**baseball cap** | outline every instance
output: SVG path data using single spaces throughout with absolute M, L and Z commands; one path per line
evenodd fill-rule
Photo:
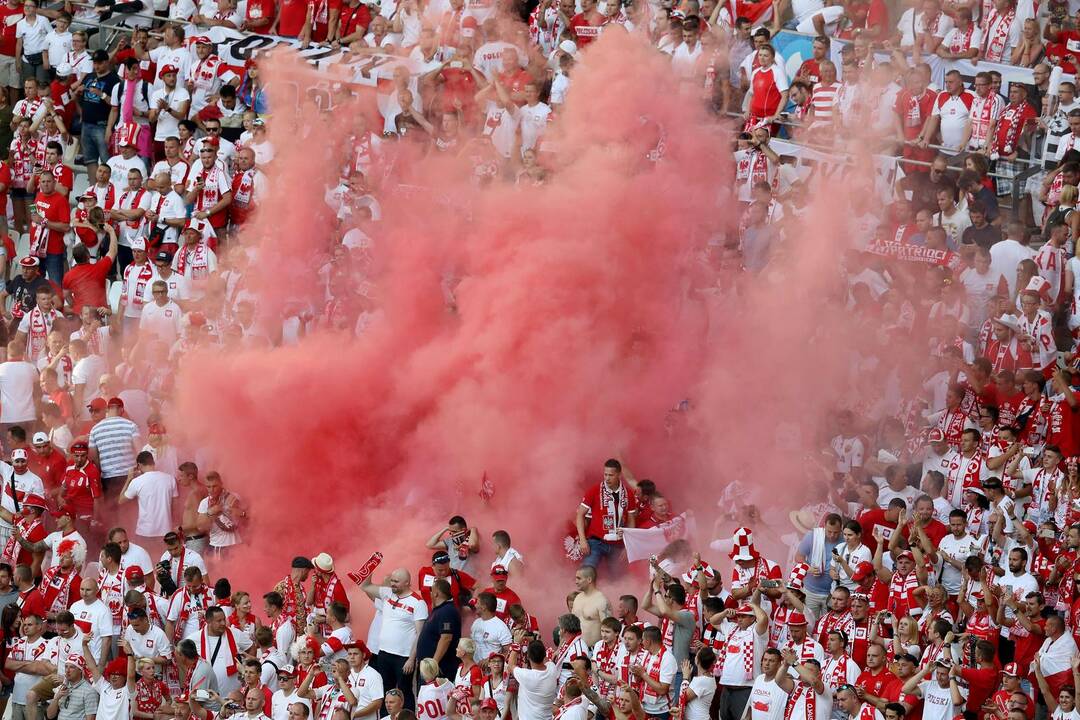
M 23 448 L 15 448 L 11 454 L 11 458 L 13 461 L 17 459 L 27 460 L 28 456 L 27 451 Z
M 81 195 L 79 199 L 90 199 L 97 200 L 97 194 L 91 189 L 89 189 Z
M 57 77 L 65 77 L 69 76 L 73 74 L 73 70 L 72 66 L 68 63 L 62 61 L 55 69 Z
M 146 251 L 146 244 L 144 238 L 134 238 L 129 241 L 132 250 L 137 250 Z
M 40 263 L 39 258 L 32 256 L 27 256 L 20 259 L 19 264 L 23 267 L 37 267 Z
M 38 432 L 33 435 L 32 442 L 33 445 L 38 445 L 45 444 L 49 443 L 49 438 L 47 434 L 43 432 Z
M 508 571 L 502 564 L 496 565 L 491 569 L 491 576 L 496 577 L 508 577 Z
M 482 700 L 479 707 L 483 710 L 493 710 L 498 712 L 498 705 L 496 701 L 492 698 L 486 698 Z
M 123 410 L 124 406 L 124 403 L 122 399 L 118 397 L 111 397 L 107 402 L 107 407 L 117 407 Z
M 296 676 L 296 670 L 292 664 L 285 664 L 278 669 L 277 676 L 280 678 L 284 677 L 291 678 Z
M 445 551 L 441 550 L 433 553 L 431 560 L 432 564 L 440 564 L 449 563 L 450 559 L 449 554 Z
M 156 254 L 155 259 L 156 261 L 161 262 L 171 263 L 173 256 L 166 251 L 161 251 Z
M 89 410 L 94 411 L 101 411 L 107 409 L 108 405 L 107 401 L 103 398 L 98 397 L 92 400 L 87 406 Z
M 55 518 L 65 517 L 65 516 L 75 520 L 75 510 L 69 507 L 65 507 L 55 511 L 50 511 L 50 515 Z
M 172 64 L 168 64 L 163 66 L 159 72 L 159 77 L 169 73 L 178 73 L 178 67 Z
M 740 605 L 736 611 L 736 615 L 755 615 L 753 608 L 748 604 Z
M 873 574 L 874 571 L 872 563 L 863 561 L 857 565 L 852 575 L 852 580 L 855 582 L 860 582 Z
M 1010 662 L 1005 665 L 1002 670 L 1002 674 L 1007 676 L 1016 677 L 1020 677 L 1019 665 L 1015 662 Z
M 125 579 L 130 580 L 138 578 L 143 578 L 144 574 L 141 568 L 134 565 L 127 568 L 124 573 Z
M 103 49 L 99 49 L 93 53 L 92 58 L 92 62 L 98 63 L 99 62 L 105 62 L 109 61 L 109 53 Z
M 89 447 L 87 441 L 80 440 L 73 442 L 69 449 L 72 451 L 88 451 Z
M 210 39 L 206 36 L 197 36 L 192 40 L 196 44 L 204 44 L 211 45 L 213 44 Z

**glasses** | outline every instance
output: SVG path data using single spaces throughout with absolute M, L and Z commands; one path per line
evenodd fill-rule
M 388 696 L 401 697 L 402 695 L 401 691 L 397 689 L 392 689 L 388 691 L 387 690 L 386 695 Z
M 220 133 L 221 129 L 220 127 L 205 127 L 206 131 L 209 132 L 216 133 Z

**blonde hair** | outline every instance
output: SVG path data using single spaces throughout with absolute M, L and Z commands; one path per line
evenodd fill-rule
M 232 594 L 232 598 L 233 606 L 235 607 L 237 603 L 247 598 L 250 602 L 250 594 L 246 591 L 237 591 Z M 156 282 L 162 282 L 157 280 L 155 283 L 156 286 Z
M 422 677 L 425 682 L 429 682 L 439 676 L 440 669 L 434 658 L 424 658 L 420 663 L 420 672 Z
M 1066 185 L 1062 187 L 1060 195 L 1060 204 L 1067 205 L 1075 204 L 1080 194 L 1077 187 L 1072 185 Z
M 475 656 L 475 642 L 470 638 L 461 638 L 458 643 L 458 647 L 470 656 Z
M 136 660 L 135 667 L 137 672 L 141 672 L 143 668 L 148 665 L 153 667 L 154 663 L 149 657 L 141 657 Z

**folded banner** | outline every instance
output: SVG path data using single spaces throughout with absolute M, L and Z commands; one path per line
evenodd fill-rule
M 692 513 L 685 512 L 655 527 L 644 529 L 627 528 L 623 530 L 623 539 L 627 555 L 627 560 L 631 562 L 648 558 L 653 555 L 659 554 L 672 542 L 682 539 L 688 539 L 696 534 L 696 524 Z
M 899 242 L 894 240 L 878 240 L 867 247 L 866 251 L 877 255 L 895 258 L 900 260 L 945 266 L 955 270 L 961 265 L 961 258 L 953 251 L 930 249 L 922 246 Z

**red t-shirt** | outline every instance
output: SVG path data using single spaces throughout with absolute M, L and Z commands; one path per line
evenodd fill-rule
M 356 32 L 361 28 L 365 30 L 370 24 L 372 18 L 370 11 L 365 3 L 358 3 L 355 8 L 345 3 L 340 9 L 339 24 L 341 29 L 339 34 L 342 39 Z
M 46 528 L 44 522 L 39 522 L 25 537 L 29 542 L 34 543 L 44 540 L 48 533 Z M 33 564 L 33 554 L 17 543 L 17 549 L 16 564 L 20 564 L 29 566 Z
M 602 502 L 601 486 L 603 481 L 590 487 L 580 503 L 589 508 L 591 515 L 586 531 L 586 536 L 601 539 L 617 527 L 627 527 L 630 514 L 638 510 L 638 501 L 635 493 L 623 484 L 618 492 L 620 504 L 625 499 L 626 505 L 617 523 L 615 517 L 606 512 Z M 621 544 L 621 540 L 609 542 Z
M 516 604 L 522 604 L 520 597 L 512 590 L 508 587 L 500 592 L 496 592 L 491 586 L 482 591 L 496 596 L 496 609 L 495 613 L 498 618 L 505 621 L 509 620 L 509 615 L 508 611 L 510 606 Z
M 334 10 L 340 10 L 341 0 L 314 0 L 308 3 L 313 9 L 313 16 L 312 39 L 318 42 L 323 42 L 327 39 L 329 27 L 329 20 L 330 12 Z
M 66 197 L 58 192 L 46 195 L 39 191 L 35 198 L 38 214 L 42 220 L 66 223 L 70 222 L 70 207 Z M 48 229 L 48 238 L 45 250 L 47 254 L 60 254 L 65 252 L 64 236 L 66 232 L 59 230 Z
M 47 456 L 39 455 L 36 451 L 29 453 L 28 462 L 29 469 L 41 478 L 46 490 L 52 490 L 59 486 L 62 480 L 68 464 L 66 457 L 54 447 Z
M 944 524 L 937 520 L 932 519 L 924 529 L 927 535 L 930 539 L 934 547 L 937 547 L 945 536 L 949 534 L 948 528 Z M 907 526 L 901 529 L 902 536 L 907 540 L 909 535 Z
M 74 313 L 79 314 L 83 306 L 104 307 L 107 303 L 105 285 L 105 280 L 113 265 L 112 259 L 106 256 L 94 262 L 74 265 L 64 276 L 62 283 L 64 290 L 72 292 Z
M 452 599 L 455 605 L 460 605 L 459 599 L 462 586 L 469 590 L 475 586 L 476 580 L 466 573 L 457 570 L 444 578 L 450 585 Z M 432 608 L 431 589 L 435 580 L 439 579 L 432 566 L 424 566 L 419 571 L 417 580 L 421 595 L 430 610 Z
M 583 13 L 577 13 L 571 20 L 569 24 L 569 30 L 574 36 L 574 41 L 580 49 L 598 38 L 601 31 L 601 26 L 595 26 L 590 23 Z
M 796 78 L 800 78 L 805 79 L 812 83 L 817 83 L 820 79 L 820 67 L 818 61 L 812 57 L 801 64 L 796 74 Z
M 100 469 L 94 463 L 89 462 L 81 470 L 72 465 L 67 468 L 63 477 L 62 484 L 64 490 L 62 496 L 62 506 L 73 508 L 77 515 L 83 517 L 93 515 L 94 499 L 101 497 L 102 493 Z
M 276 10 L 276 6 L 273 0 L 249 0 L 246 12 L 246 19 L 249 21 L 253 20 L 270 19 L 271 23 L 256 27 L 248 28 L 253 32 L 261 34 L 268 34 L 275 16 Z
M 856 685 L 863 688 L 869 693 L 877 697 L 888 697 L 892 695 L 893 687 L 902 687 L 899 678 L 885 667 L 882 667 L 876 675 L 867 670 L 863 670 L 856 681 Z
M 1080 429 L 1080 423 L 1077 419 L 1077 408 L 1072 408 L 1065 400 L 1052 403 L 1048 420 L 1047 437 L 1047 445 L 1057 445 L 1061 450 L 1063 457 L 1071 457 L 1080 453 L 1080 443 L 1077 438 L 1077 434 Z
M 999 686 L 999 671 L 995 668 L 962 668 L 960 677 L 968 683 L 968 698 L 966 708 L 971 711 L 978 712 L 983 703 L 989 698 Z
M 862 528 L 862 542 L 867 546 L 871 553 L 876 552 L 876 541 L 874 535 L 874 531 L 876 527 L 881 527 L 885 532 L 885 539 L 888 540 L 892 532 L 896 527 L 896 523 L 892 523 L 887 520 L 885 514 L 885 510 L 881 508 L 873 508 L 862 512 L 857 519 Z
M 12 177 L 10 165 L 5 161 L 0 161 L 0 184 L 3 184 L 4 188 L 0 195 L 0 214 L 6 214 L 8 201 L 8 191 L 11 187 L 12 181 Z M 8 257 L 12 261 L 15 259 L 13 254 Z
M 306 19 L 308 4 L 305 0 L 282 0 L 280 16 L 278 20 L 278 35 L 289 37 L 297 37 L 302 30 Z
M 0 6 L 0 54 L 11 57 L 15 56 L 17 42 L 16 33 L 16 22 L 7 20 L 12 16 L 16 16 L 20 17 L 23 15 L 21 5 L 14 8 L 9 7 L 6 3 Z

